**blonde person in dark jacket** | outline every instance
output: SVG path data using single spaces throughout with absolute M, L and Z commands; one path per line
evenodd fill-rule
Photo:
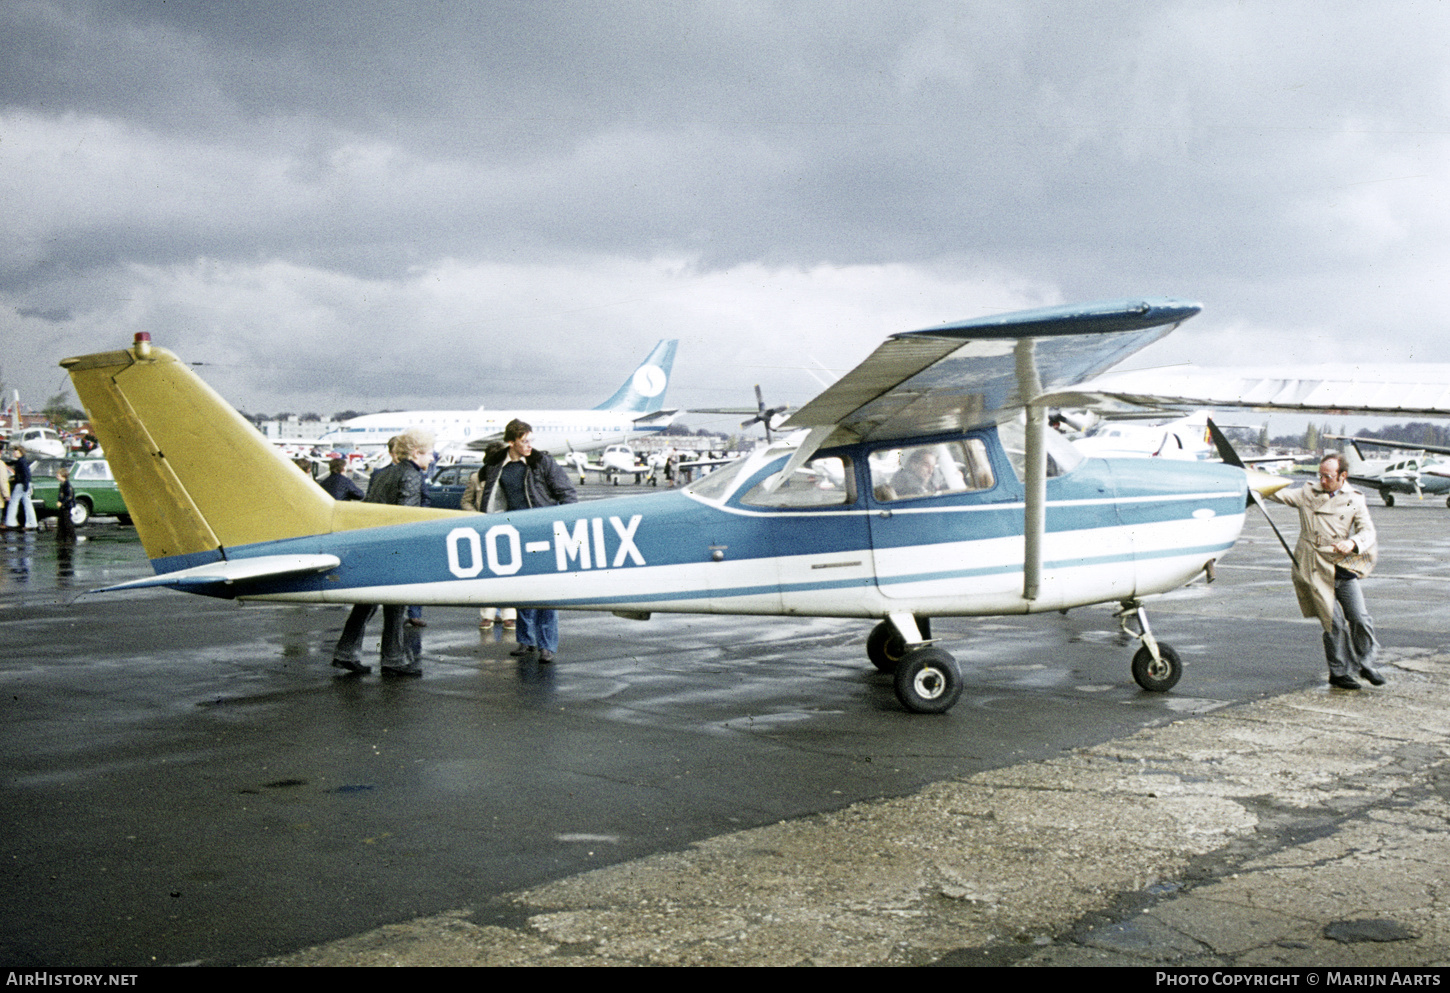
M 398 460 L 375 473 L 368 487 L 366 501 L 401 506 L 422 506 L 423 472 L 431 457 L 435 436 L 419 430 L 410 430 L 390 442 L 390 450 Z M 422 676 L 422 667 L 409 651 L 404 638 L 404 620 L 407 607 L 400 605 L 383 606 L 384 620 L 381 653 L 382 673 L 393 676 Z M 377 605 L 359 604 L 353 608 L 333 654 L 332 665 L 351 673 L 362 674 L 369 672 L 371 668 L 361 662 L 361 648 L 367 622 L 378 609 Z

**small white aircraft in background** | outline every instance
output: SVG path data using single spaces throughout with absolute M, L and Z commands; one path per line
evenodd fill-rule
M 64 458 L 67 454 L 66 446 L 57 431 L 48 427 L 35 426 L 17 430 L 10 435 L 7 444 L 12 447 L 22 446 L 29 455 L 54 458 Z
M 1326 435 L 1322 437 L 1349 442 L 1344 452 L 1352 482 L 1361 487 L 1378 491 L 1386 507 L 1394 507 L 1396 494 L 1411 495 L 1423 500 L 1425 495 L 1446 496 L 1447 507 L 1450 507 L 1450 458 L 1442 457 L 1450 454 L 1450 448 L 1336 435 Z M 1388 459 L 1365 460 L 1360 445 L 1399 450 L 1397 455 Z
M 385 448 L 389 439 L 409 429 L 420 428 L 435 434 L 437 452 L 460 448 L 482 452 L 490 442 L 500 441 L 508 421 L 518 418 L 532 425 L 534 448 L 562 457 L 571 451 L 592 451 L 664 430 L 672 423 L 680 411 L 662 409 L 678 340 L 662 340 L 610 398 L 592 409 L 536 409 L 428 411 L 419 410 L 365 415 L 348 420 L 319 440 L 324 447 L 373 451 Z
M 578 472 L 581 484 L 585 482 L 585 473 L 590 471 L 598 473 L 606 481 L 617 485 L 619 477 L 633 475 L 635 483 L 639 483 L 643 477 L 655 468 L 655 459 L 641 459 L 627 444 L 613 444 L 605 447 L 597 461 L 591 461 L 586 453 L 577 451 L 570 452 L 561 460 Z M 663 465 L 663 456 L 659 462 Z

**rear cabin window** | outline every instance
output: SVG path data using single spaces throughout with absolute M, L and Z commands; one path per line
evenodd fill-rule
M 1056 430 L 1047 426 L 1044 430 L 1044 446 L 1046 450 L 1046 477 L 1052 478 L 1066 474 L 1079 466 L 1085 458 L 1071 442 Z M 1026 446 L 1025 417 L 1014 418 L 998 425 L 999 436 L 1006 454 L 1016 476 L 1021 480 L 1025 478 Z
M 873 496 L 880 503 L 934 496 L 988 490 L 996 483 L 985 444 L 980 439 L 972 438 L 959 441 L 877 450 L 869 456 Z

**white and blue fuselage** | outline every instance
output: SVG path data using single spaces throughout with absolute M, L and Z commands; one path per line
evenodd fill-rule
M 759 453 L 684 490 L 482 516 L 474 515 L 226 548 L 227 560 L 280 555 L 332 555 L 340 564 L 325 573 L 195 589 L 211 595 L 291 602 L 541 606 L 580 610 L 880 617 L 903 611 L 932 617 L 1044 611 L 1163 593 L 1183 585 L 1231 548 L 1243 525 L 1247 486 L 1242 470 L 1214 463 L 1089 459 L 1047 482 L 1041 581 L 1034 599 L 1024 598 L 1024 490 L 992 426 L 944 439 L 977 444 L 990 461 L 991 485 L 971 492 L 942 493 L 911 499 L 885 498 L 870 469 L 881 443 L 824 449 L 816 457 L 843 468 L 841 477 L 822 482 L 841 491 L 840 501 L 827 506 L 762 505 L 750 496 L 786 463 L 789 452 Z M 199 564 L 198 556 L 153 560 L 160 573 Z

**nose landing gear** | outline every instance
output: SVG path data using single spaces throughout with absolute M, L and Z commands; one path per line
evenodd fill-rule
M 1135 600 L 1122 601 L 1122 607 L 1115 615 L 1122 630 L 1127 634 L 1138 639 L 1143 644 L 1132 658 L 1132 675 L 1141 688 L 1150 692 L 1166 692 L 1179 682 L 1183 672 L 1183 665 L 1177 653 L 1172 647 L 1158 641 L 1154 638 L 1142 602 Z M 1137 621 L 1138 630 L 1134 631 L 1130 623 L 1133 619 Z

